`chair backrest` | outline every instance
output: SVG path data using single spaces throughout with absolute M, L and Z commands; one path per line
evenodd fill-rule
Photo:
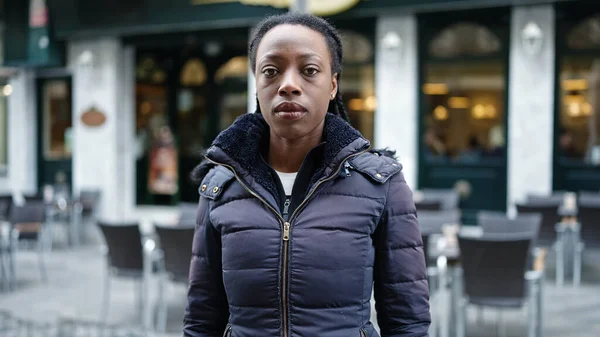
M 565 196 L 565 192 L 557 192 L 552 193 L 551 195 L 546 195 L 528 194 L 526 198 L 526 203 L 532 205 L 554 205 L 558 206 L 562 204 Z
M 179 221 L 178 221 L 180 225 L 195 225 L 196 223 L 198 208 L 198 203 L 183 202 L 179 204 Z
M 593 200 L 589 200 L 585 201 L 581 201 L 578 210 L 578 219 L 581 225 L 581 237 L 587 247 L 596 248 L 600 247 L 600 204 L 598 204 Z
M 580 192 L 578 198 L 578 203 L 579 205 L 592 206 L 600 206 L 600 193 L 590 192 Z
M 26 223 L 44 223 L 46 218 L 46 206 L 43 201 L 29 201 L 25 204 L 20 206 L 12 205 L 10 211 L 9 222 L 13 224 Z
M 436 201 L 440 201 L 441 209 L 448 210 L 455 209 L 459 208 L 460 196 L 458 192 L 452 189 L 423 189 L 421 191 L 423 195 L 423 201 L 429 201 L 431 200 Z
M 545 203 L 533 204 L 527 203 L 523 204 L 517 203 L 516 206 L 519 216 L 527 214 L 540 214 L 542 218 L 538 239 L 538 244 L 544 246 L 551 246 L 556 240 L 556 224 L 561 221 L 558 211 L 560 207 L 554 203 Z
M 423 235 L 436 234 L 442 234 L 442 228 L 444 224 L 460 224 L 461 211 L 457 209 L 451 210 L 427 211 L 418 211 L 418 219 L 421 232 Z
M 514 218 L 507 217 L 506 214 L 498 212 L 480 211 L 477 216 L 478 225 L 482 227 L 484 233 L 496 233 L 500 234 L 505 233 L 530 233 L 534 239 L 539 235 L 542 219 L 542 215 L 537 213 L 525 214 L 521 214 Z
M 164 254 L 165 270 L 172 275 L 176 281 L 187 282 L 192 254 L 192 246 L 195 226 L 166 226 L 155 224 L 156 233 L 159 239 L 161 248 Z
M 1 196 L 0 197 L 0 220 L 8 220 L 10 215 L 10 211 L 12 204 L 12 196 L 8 195 L 3 195 Z
M 442 205 L 441 201 L 437 200 L 421 200 L 419 201 L 415 201 L 415 206 L 418 211 L 438 211 L 442 209 Z
M 100 221 L 99 226 L 104 236 L 108 250 L 109 260 L 110 266 L 120 271 L 138 272 L 142 272 L 143 268 L 143 253 L 141 232 L 137 223 L 110 224 Z
M 80 192 L 79 196 L 79 200 L 82 206 L 83 211 L 85 211 L 89 212 L 93 211 L 97 204 L 100 198 L 101 193 L 99 190 L 91 189 L 82 189 Z
M 472 298 L 522 299 L 524 299 L 526 291 L 525 273 L 531 241 L 531 237 L 526 233 L 517 234 L 485 234 L 479 237 L 472 237 L 458 236 L 462 265 L 464 272 L 464 289 L 466 294 Z

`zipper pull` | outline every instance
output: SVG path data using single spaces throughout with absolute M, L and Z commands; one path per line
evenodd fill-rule
M 351 175 L 349 170 L 353 168 L 352 167 L 347 160 L 345 163 L 344 161 L 344 170 L 347 177 L 350 177 Z
M 284 224 L 283 235 L 283 241 L 289 241 L 290 235 L 290 226 L 291 226 L 289 222 L 285 222 Z
M 289 208 L 291 204 L 291 200 L 288 198 L 287 198 L 284 204 L 283 215 L 288 215 L 289 211 Z

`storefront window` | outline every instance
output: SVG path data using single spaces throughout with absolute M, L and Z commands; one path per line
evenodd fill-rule
M 498 53 L 501 48 L 500 39 L 484 26 L 467 23 L 459 23 L 442 30 L 429 44 L 428 49 L 430 59 L 424 65 L 424 81 L 422 86 L 425 102 L 423 148 L 425 160 L 430 161 L 445 160 L 464 163 L 474 163 L 495 158 L 504 158 L 505 147 L 504 114 L 506 108 L 504 104 L 505 94 L 505 62 Z
M 341 30 L 344 49 L 344 59 L 342 79 L 341 78 L 340 89 L 344 103 L 348 112 L 350 122 L 354 127 L 360 131 L 363 136 L 372 142 L 374 141 L 374 116 L 376 108 L 376 98 L 375 93 L 373 41 L 365 35 L 349 30 Z
M 137 179 L 137 204 L 171 204 L 170 197 L 176 194 L 179 189 L 177 151 L 175 139 L 169 124 L 168 111 L 168 97 L 166 64 L 170 61 L 153 55 L 143 55 L 138 59 L 136 71 L 136 145 Z
M 12 86 L 3 81 L 0 80 L 0 176 L 6 174 L 7 170 L 8 160 L 8 104 L 8 98 L 12 93 Z
M 222 97 L 220 105 L 220 130 L 224 130 L 232 124 L 237 117 L 247 112 L 248 96 L 248 58 L 245 56 L 232 57 L 227 63 L 220 67 L 215 76 L 215 83 L 220 86 Z
M 208 107 L 207 98 L 209 94 L 209 85 L 207 85 L 208 76 L 206 67 L 203 61 L 197 58 L 191 58 L 185 62 L 180 74 L 180 88 L 177 99 L 178 125 L 178 135 L 180 140 L 182 155 L 186 156 L 199 157 L 206 145 L 206 137 L 209 128 L 208 119 Z
M 44 125 L 43 136 L 43 153 L 45 160 L 50 160 L 67 159 L 71 157 L 72 149 L 72 118 L 70 82 L 64 78 L 57 80 L 51 80 L 44 82 L 42 89 L 42 97 Z
M 573 28 L 567 36 L 567 44 L 570 49 L 578 51 L 570 55 L 563 55 L 560 66 L 560 92 L 558 149 L 557 153 L 560 160 L 567 162 L 575 162 L 600 165 L 600 113 L 598 109 L 600 102 L 600 15 L 585 20 Z

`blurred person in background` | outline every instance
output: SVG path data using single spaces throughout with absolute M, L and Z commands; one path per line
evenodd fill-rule
M 255 29 L 249 47 L 250 66 L 255 75 L 258 102 L 256 113 L 243 115 L 218 136 L 205 155 L 205 160 L 194 170 L 193 177 L 200 182 L 200 198 L 189 280 L 188 303 L 184 320 L 184 335 L 198 337 L 234 336 L 239 337 L 314 337 L 378 336 L 370 319 L 370 302 L 373 283 L 379 324 L 382 337 L 427 336 L 430 323 L 429 298 L 424 255 L 412 194 L 391 151 L 372 149 L 370 143 L 348 123 L 348 116 L 342 101 L 339 87 L 343 57 L 340 36 L 333 26 L 321 18 L 306 14 L 289 13 L 264 19 Z

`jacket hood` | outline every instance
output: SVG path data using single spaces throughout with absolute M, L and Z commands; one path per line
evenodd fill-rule
M 262 150 L 269 138 L 269 127 L 261 114 L 255 113 L 247 113 L 238 117 L 232 125 L 220 133 L 205 154 L 202 161 L 192 172 L 192 179 L 199 183 L 215 164 L 211 161 L 227 164 L 248 174 L 257 183 L 261 185 L 274 195 L 278 194 L 274 180 L 271 176 L 273 171 L 262 157 Z M 329 166 L 335 163 L 341 153 L 352 153 L 368 147 L 370 143 L 361 134 L 342 118 L 331 113 L 327 113 L 325 120 L 324 133 L 324 150 L 323 160 L 313 177 L 311 184 L 320 178 Z M 393 157 L 395 152 L 387 150 L 371 150 L 381 155 Z

